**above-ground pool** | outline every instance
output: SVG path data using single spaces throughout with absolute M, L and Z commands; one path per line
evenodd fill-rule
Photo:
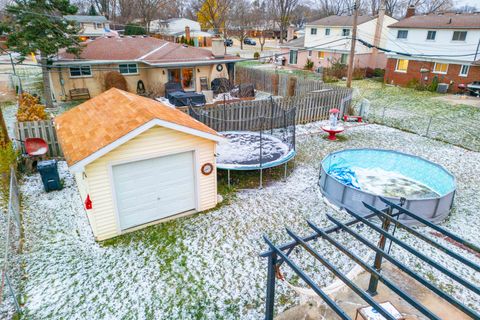
M 371 213 L 361 202 L 364 202 L 378 208 L 384 208 L 385 204 L 380 200 L 379 195 L 398 203 L 401 198 L 405 198 L 404 208 L 432 222 L 438 222 L 447 217 L 453 204 L 456 185 L 454 176 L 441 166 L 419 157 L 389 150 L 371 149 L 347 149 L 330 154 L 322 160 L 319 184 L 322 193 L 331 203 L 342 208 L 346 208 L 363 215 Z M 399 220 L 408 224 L 414 224 L 414 220 L 403 214 Z
M 253 170 L 264 169 L 280 165 L 285 163 L 292 159 L 295 155 L 295 149 L 291 139 L 287 139 L 283 140 L 275 136 L 264 133 L 249 131 L 229 131 L 221 133 L 227 140 L 220 142 L 217 148 L 217 166 L 219 169 L 234 170 Z

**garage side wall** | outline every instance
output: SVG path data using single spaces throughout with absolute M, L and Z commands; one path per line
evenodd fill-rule
M 112 165 L 124 162 L 140 160 L 194 150 L 196 166 L 195 170 L 197 193 L 197 207 L 198 211 L 210 209 L 217 204 L 217 192 L 216 169 L 209 176 L 203 175 L 200 171 L 201 166 L 206 163 L 215 163 L 215 155 L 216 142 L 162 127 L 154 127 L 141 134 L 88 165 L 85 169 L 88 182 L 89 193 L 93 206 L 91 223 L 97 240 L 103 240 L 120 234 L 115 206 L 115 195 L 111 186 L 112 180 L 110 174 L 110 169 Z

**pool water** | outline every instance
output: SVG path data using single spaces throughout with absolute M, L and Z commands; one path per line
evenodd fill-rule
M 322 162 L 323 169 L 336 180 L 350 187 L 373 194 L 398 198 L 402 197 L 416 199 L 436 198 L 452 192 L 455 188 L 455 178 L 442 167 L 419 157 L 388 150 L 370 149 L 348 149 L 328 155 Z
M 378 194 L 390 197 L 424 198 L 429 198 L 438 197 L 439 194 L 424 184 L 401 174 L 396 172 L 388 171 L 380 169 L 351 168 L 355 173 L 361 190 L 375 194 Z

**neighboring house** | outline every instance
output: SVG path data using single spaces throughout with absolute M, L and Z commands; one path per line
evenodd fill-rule
M 70 170 L 74 173 L 81 198 L 87 210 L 87 215 L 96 240 L 104 240 L 142 227 L 215 207 L 217 203 L 217 183 L 215 157 L 216 143 L 224 139 L 212 129 L 183 112 L 156 101 L 117 89 L 113 88 L 55 118 L 56 132 Z
M 233 77 L 234 63 L 240 58 L 233 56 L 224 56 L 223 41 L 215 54 L 210 50 L 192 47 L 146 36 L 127 36 L 123 37 L 103 37 L 87 41 L 79 57 L 62 51 L 53 61 L 49 72 L 53 95 L 58 100 L 69 100 L 73 89 L 88 89 L 90 96 L 95 96 L 106 90 L 105 76 L 113 71 L 118 71 L 123 75 L 126 81 L 128 91 L 142 93 L 144 87 L 147 93 L 163 95 L 165 82 L 178 82 L 182 84 L 184 90 L 201 92 L 201 83 L 208 84 L 215 78 L 228 78 Z
M 210 33 L 202 31 L 200 24 L 196 21 L 184 18 L 174 18 L 166 20 L 153 20 L 149 26 L 149 32 L 162 39 L 173 42 L 181 42 L 182 37 L 188 41 L 192 38 L 196 47 L 209 47 L 213 44 L 211 42 L 213 35 Z
M 84 38 L 82 40 L 92 39 L 98 37 L 104 36 L 112 32 L 110 29 L 109 22 L 105 17 L 100 15 L 96 16 L 78 15 L 67 15 L 63 17 L 69 21 L 74 21 L 80 28 L 80 36 Z
M 385 82 L 404 86 L 420 84 L 427 85 L 436 76 L 439 82 L 452 84 L 450 90 L 457 91 L 457 84 L 467 84 L 473 81 L 480 81 L 480 13 L 444 13 L 443 14 L 413 15 L 395 24 L 389 26 L 390 39 L 386 48 L 401 53 L 409 53 L 413 56 L 407 56 L 396 53 L 389 53 L 385 78 Z
M 340 62 L 344 64 L 348 64 L 348 57 L 350 52 L 353 20 L 353 16 L 342 16 L 332 15 L 307 24 L 305 28 L 305 33 L 303 46 L 299 46 L 298 39 L 294 40 L 294 46 L 290 46 L 291 41 L 282 46 L 282 52 L 287 55 L 287 65 L 291 65 L 292 67 L 303 68 L 309 58 L 314 64 L 314 68 L 320 67 L 329 68 L 333 62 Z M 354 67 L 386 68 L 386 57 L 384 53 L 372 54 L 372 49 L 364 46 L 358 42 L 356 43 Z M 375 36 L 378 17 L 362 15 L 358 17 L 358 26 L 357 37 L 371 44 L 375 42 L 376 36 Z M 384 15 L 383 22 L 378 37 L 378 46 L 385 46 L 387 40 L 386 27 L 398 21 L 386 15 Z

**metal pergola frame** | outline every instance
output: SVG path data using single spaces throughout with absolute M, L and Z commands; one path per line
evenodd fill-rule
M 268 258 L 265 320 L 273 320 L 274 310 L 276 275 L 279 267 L 285 262 L 341 319 L 351 319 L 344 310 L 315 283 L 289 256 L 295 247 L 300 246 L 330 271 L 363 300 L 381 314 L 385 319 L 396 320 L 381 305 L 372 298 L 377 294 L 378 281 L 382 283 L 406 302 L 429 319 L 442 319 L 422 304 L 381 273 L 382 260 L 385 259 L 425 287 L 466 315 L 474 319 L 480 319 L 480 314 L 475 310 L 461 302 L 437 286 L 428 281 L 413 270 L 390 254 L 391 246 L 395 244 L 463 286 L 480 296 L 480 287 L 435 261 L 406 243 L 395 236 L 396 229 L 401 228 L 411 235 L 425 242 L 446 254 L 455 260 L 480 273 L 480 265 L 455 252 L 399 221 L 399 215 L 405 215 L 419 222 L 477 254 L 480 253 L 480 248 L 443 228 L 432 223 L 402 207 L 402 204 L 397 204 L 381 197 L 380 200 L 386 205 L 386 209 L 380 210 L 370 205 L 362 203 L 372 212 L 364 217 L 352 211 L 346 210 L 353 218 L 347 222 L 342 222 L 327 213 L 327 218 L 333 223 L 332 227 L 323 229 L 308 220 L 307 222 L 313 233 L 305 237 L 301 237 L 287 227 L 286 232 L 294 241 L 281 245 L 276 245 L 264 235 L 264 239 L 270 249 L 259 256 Z M 308 242 L 320 238 L 325 240 L 352 260 L 370 274 L 368 289 L 364 290 L 357 285 L 328 260 L 322 253 L 312 247 Z M 346 232 L 375 252 L 375 259 L 372 267 L 358 256 L 333 238 L 330 234 L 339 231 Z M 378 244 L 373 243 L 351 228 L 350 226 L 361 223 L 380 236 Z M 381 228 L 368 220 L 377 216 L 381 221 Z M 389 248 L 385 249 L 387 242 L 389 240 Z M 393 223 L 393 231 L 388 231 Z

